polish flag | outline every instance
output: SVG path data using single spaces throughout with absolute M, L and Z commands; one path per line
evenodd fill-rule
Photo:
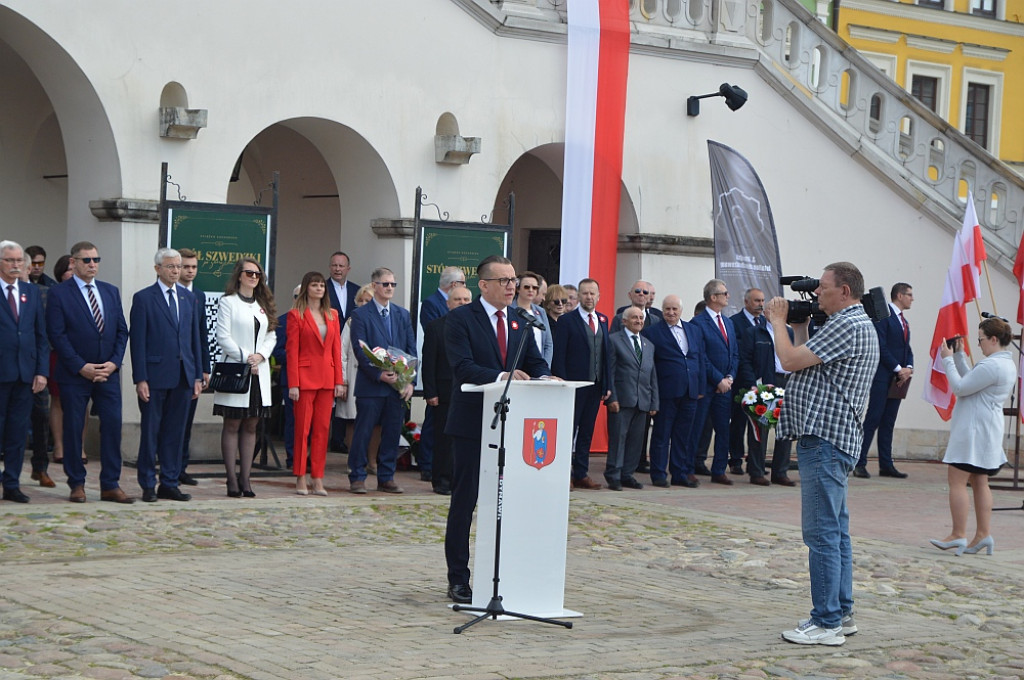
M 980 263 L 987 258 L 972 194 L 968 192 L 966 209 L 963 224 L 955 239 L 951 265 L 948 270 L 940 309 L 932 339 L 930 353 L 932 361 L 929 379 L 925 386 L 924 399 L 934 406 L 943 420 L 948 420 L 951 416 L 955 402 L 939 351 L 939 346 L 943 338 L 949 339 L 959 335 L 964 337 L 963 349 L 970 354 L 967 323 L 966 305 L 977 298 L 980 290 Z

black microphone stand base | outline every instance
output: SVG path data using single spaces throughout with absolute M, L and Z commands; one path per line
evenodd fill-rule
M 533 621 L 561 626 L 567 629 L 572 629 L 572 623 L 505 610 L 502 604 L 502 596 L 492 597 L 486 608 L 468 607 L 457 604 L 452 606 L 452 611 L 462 611 L 480 613 L 476 618 L 461 626 L 454 628 L 453 633 L 459 634 L 482 620 L 489 618 L 496 620 L 501 616 Z

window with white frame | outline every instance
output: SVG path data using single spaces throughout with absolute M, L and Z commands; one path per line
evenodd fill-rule
M 999 152 L 1001 117 L 1001 106 L 1003 86 L 1003 74 L 996 72 L 965 68 L 963 73 L 960 109 L 960 129 L 967 135 L 994 155 L 998 156 Z
M 949 96 L 949 85 L 951 81 L 952 70 L 949 65 L 938 64 L 927 62 L 908 60 L 906 66 L 906 82 L 904 86 L 912 95 L 941 117 L 948 120 L 950 107 Z

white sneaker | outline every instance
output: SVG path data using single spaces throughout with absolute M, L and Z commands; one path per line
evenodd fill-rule
M 789 642 L 797 644 L 839 646 L 845 643 L 842 626 L 831 629 L 819 627 L 808 620 L 801 622 L 796 629 L 782 632 L 782 638 Z
M 852 614 L 844 615 L 841 622 L 842 636 L 851 636 L 857 633 L 858 629 Z

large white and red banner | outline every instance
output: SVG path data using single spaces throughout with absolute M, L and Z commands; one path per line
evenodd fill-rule
M 605 294 L 598 306 L 610 317 L 614 312 L 614 292 L 620 201 L 623 139 L 630 36 L 628 0 L 568 0 L 568 56 L 560 264 L 560 282 L 574 284 L 586 277 L 597 279 Z
M 939 346 L 943 339 L 950 339 L 956 336 L 964 337 L 963 348 L 970 354 L 970 340 L 967 323 L 966 305 L 978 297 L 980 290 L 980 278 L 981 264 L 987 257 L 975 208 L 973 196 L 969 191 L 963 224 L 955 239 L 951 264 L 947 273 L 942 300 L 931 344 L 931 368 L 929 378 L 925 385 L 924 398 L 933 405 L 944 420 L 948 420 L 951 416 L 955 401 L 939 353 Z

